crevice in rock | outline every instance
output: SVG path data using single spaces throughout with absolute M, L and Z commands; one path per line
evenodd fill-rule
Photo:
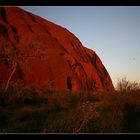
M 38 24 L 41 24 L 29 13 L 27 13 L 29 17 L 30 17 L 32 21 Z
M 29 31 L 33 33 L 32 27 L 31 27 L 28 23 L 27 26 L 29 30 Z
M 67 89 L 71 91 L 72 91 L 72 79 L 69 75 L 67 78 Z
M 13 31 L 15 40 L 18 42 L 19 42 L 19 38 L 16 28 L 12 25 L 10 25 L 11 30 Z
M 8 23 L 6 16 L 6 12 L 4 8 L 5 7 L 0 7 L 0 18 L 6 23 Z
M 4 25 L 0 24 L 0 29 L 2 32 L 2 36 L 3 34 L 4 38 L 8 38 L 8 31 L 6 27 Z

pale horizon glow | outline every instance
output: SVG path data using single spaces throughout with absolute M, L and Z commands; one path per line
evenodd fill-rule
M 140 6 L 134 6 L 136 7 L 130 6 L 19 6 L 23 9 L 41 17 L 61 26 L 67 28 L 71 32 L 76 35 L 84 46 L 91 49 L 95 51 L 100 58 L 103 64 L 107 70 L 111 78 L 115 87 L 118 80 L 124 77 L 128 80 L 133 81 L 140 83 L 140 64 L 139 66 L 140 58 Z

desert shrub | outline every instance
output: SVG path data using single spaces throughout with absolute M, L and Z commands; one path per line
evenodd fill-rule
M 121 131 L 126 132 L 130 132 L 128 133 L 135 132 L 140 132 L 140 118 L 139 120 L 140 116 L 140 85 L 136 82 L 131 82 L 125 78 L 122 78 L 124 79 L 118 81 L 117 88 L 119 94 L 123 99 L 123 112 L 124 116 L 123 121 L 123 130 Z
M 124 125 L 123 132 L 130 133 L 139 133 L 140 131 L 140 110 L 136 110 L 135 107 L 136 106 L 131 106 L 128 104 L 126 104 L 124 110 Z
M 31 105 L 25 105 L 23 106 L 19 107 L 21 108 L 10 110 L 12 109 L 8 109 L 7 112 L 12 113 L 5 119 L 7 119 L 7 123 L 4 125 L 3 126 L 3 127 L 5 131 L 5 132 L 12 133 L 35 133 L 40 132 L 41 129 L 47 117 L 48 113 L 44 105 L 35 106 Z
M 22 91 L 23 93 L 23 85 L 22 81 L 17 81 L 19 82 L 10 82 L 9 87 L 6 92 L 4 92 L 4 88 L 1 88 L 0 91 L 0 106 L 8 107 L 6 106 L 11 105 L 11 101 L 15 102 L 15 99 L 19 97 L 17 96 L 19 96 Z
M 16 112 L 15 116 L 17 117 L 12 119 L 14 120 L 12 121 L 22 122 L 22 121 L 34 119 L 38 112 L 37 109 L 32 106 L 28 106 L 30 105 L 26 106 L 28 105 L 21 107 L 18 112 Z
M 78 104 L 74 111 L 74 113 L 72 117 L 72 128 L 73 128 L 72 132 L 75 133 L 84 133 L 95 132 L 96 126 L 95 126 L 96 124 L 95 123 L 98 118 L 99 118 L 99 114 L 96 109 L 96 104 L 89 101 L 88 101 Z M 91 122 L 91 121 L 93 122 L 93 126 L 92 129 L 89 129 L 89 125 Z M 93 128 L 94 126 L 94 130 Z
M 138 132 L 136 133 L 140 132 L 140 99 L 139 101 L 140 97 L 140 93 L 139 91 L 135 91 L 134 93 L 134 90 L 132 95 L 132 92 L 128 93 L 125 93 L 124 99 L 125 101 L 123 112 L 124 112 L 124 120 L 123 124 L 124 122 L 123 132 L 127 132 L 131 133 L 132 131 L 132 133 L 136 132 L 134 133 Z
M 140 94 L 139 90 L 137 91 L 129 90 L 129 93 L 128 91 L 124 91 L 104 92 L 102 97 L 98 103 L 97 101 L 97 111 L 99 112 L 100 116 L 97 121 L 98 121 L 98 132 L 109 133 L 114 133 L 127 132 L 131 133 L 132 132 L 140 132 L 140 110 Z
M 135 82 L 132 82 L 126 79 L 127 78 L 123 78 L 120 80 L 118 80 L 117 86 L 117 90 L 123 92 L 131 92 L 140 90 L 140 86 L 139 83 Z
M 97 111 L 99 112 L 100 116 L 98 120 L 99 125 L 98 123 L 97 127 L 98 126 L 97 130 L 98 132 L 107 133 L 105 132 L 110 133 L 112 133 L 121 132 L 123 126 L 122 121 L 123 123 L 123 106 L 124 104 L 123 99 L 120 94 L 114 91 L 115 92 L 104 92 L 103 96 L 102 97 L 98 103 L 97 104 Z
M 11 93 L 11 94 L 12 95 L 8 96 L 7 103 L 9 106 L 9 107 L 13 107 L 17 106 L 15 107 L 21 107 L 19 106 L 30 104 L 34 104 L 38 101 L 37 97 L 37 93 L 33 87 L 32 86 L 27 88 L 20 87 L 16 86 L 17 89 L 20 88 L 18 89 L 20 90 L 15 90 L 15 87 L 13 91 L 11 88 L 10 93 L 8 89 L 8 94 Z
M 0 107 L 0 113 L 1 111 L 0 116 L 0 126 L 2 126 L 7 123 L 7 118 L 9 117 L 8 113 L 4 108 Z
M 47 102 L 48 100 L 47 105 L 48 109 L 51 110 L 64 109 L 68 109 L 70 105 L 71 99 L 71 97 L 70 99 L 68 93 L 58 92 L 57 92 L 53 94 L 46 94 Z
M 91 102 L 95 102 L 99 101 L 102 95 L 99 91 L 98 93 L 96 92 L 97 93 L 85 92 L 79 92 L 75 94 L 71 93 L 70 92 L 71 98 L 71 107 L 76 107 L 77 104 L 89 101 Z
M 0 89 L 0 107 L 6 107 L 7 106 L 6 101 L 6 99 L 3 93 L 3 91 L 4 90 Z
M 72 133 L 72 121 L 71 117 L 72 119 L 73 112 L 69 110 L 70 111 L 66 110 L 60 110 L 58 111 L 53 111 L 53 112 L 51 111 L 46 118 L 46 119 L 42 127 L 41 132 L 42 133 Z
M 44 103 L 46 102 L 46 98 L 44 98 L 43 94 L 37 91 L 36 90 L 33 85 L 26 87 L 25 87 L 22 81 L 19 81 L 15 82 L 10 82 L 8 90 L 4 93 L 4 91 L 1 95 L 0 100 L 1 105 L 3 105 L 3 104 L 8 107 L 10 108 L 14 108 L 17 107 L 17 108 L 24 105 L 32 104 L 36 105 L 34 104 Z

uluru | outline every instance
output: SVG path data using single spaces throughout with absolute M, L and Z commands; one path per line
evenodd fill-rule
M 22 80 L 25 86 L 29 86 L 33 85 L 36 89 L 45 88 L 51 90 L 69 90 L 74 92 L 85 91 L 102 91 L 108 89 L 114 89 L 111 78 L 108 73 L 102 62 L 96 53 L 96 52 L 82 45 L 79 39 L 72 33 L 65 28 L 55 24 L 49 21 L 38 16 L 23 10 L 17 7 L 0 7 L 0 85 L 4 87 L 4 88 L 8 88 L 8 84 L 11 82 L 16 82 Z

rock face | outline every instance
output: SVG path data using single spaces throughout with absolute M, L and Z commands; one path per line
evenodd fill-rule
M 83 46 L 79 40 L 70 32 L 66 29 L 53 23 L 38 16 L 34 15 L 19 8 L 15 7 L 0 7 L 0 83 L 5 86 L 8 82 L 22 80 L 26 86 L 34 85 L 38 89 L 42 88 L 60 90 L 71 90 L 75 92 L 78 91 L 90 91 L 103 90 L 107 88 L 113 89 L 113 85 L 110 77 L 107 71 L 103 65 L 101 61 L 95 52 Z

